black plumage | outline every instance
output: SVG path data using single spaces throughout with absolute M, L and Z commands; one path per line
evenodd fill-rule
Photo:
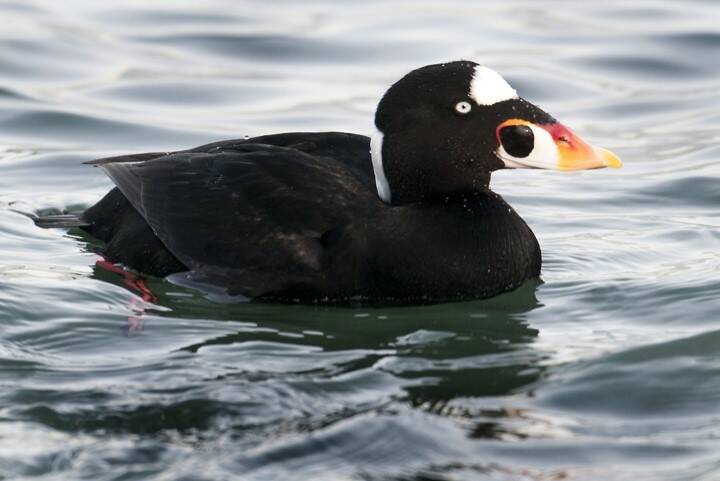
M 476 63 L 456 62 L 416 69 L 391 87 L 377 108 L 376 123 L 384 137 L 381 148 L 383 168 L 392 191 L 391 204 L 379 199 L 369 137 L 337 132 L 280 134 L 219 142 L 184 151 L 123 156 L 90 162 L 104 169 L 117 186 L 78 219 L 80 227 L 107 244 L 103 252 L 109 260 L 157 277 L 190 270 L 194 278 L 254 299 L 285 302 L 339 302 L 362 299 L 374 302 L 430 302 L 488 297 L 513 289 L 541 272 L 541 254 L 537 240 L 522 218 L 489 186 L 491 172 L 505 166 L 495 153 L 500 141 L 494 129 L 510 117 L 537 123 L 554 123 L 554 118 L 520 98 L 510 98 L 491 105 L 474 104 L 471 113 L 454 108 L 458 101 L 466 101 Z M 532 148 L 532 136 L 523 140 L 524 151 Z
M 191 269 L 196 278 L 227 287 L 230 293 L 281 301 L 338 301 L 362 298 L 416 302 L 490 296 L 517 286 L 525 279 L 539 275 L 540 251 L 530 229 L 499 195 L 485 190 L 446 199 L 442 203 L 388 206 L 377 199 L 367 137 L 333 132 L 284 134 L 220 142 L 182 152 L 155 155 L 151 158 L 131 156 L 93 162 L 103 167 L 118 187 L 82 215 L 89 233 L 107 243 L 104 253 L 108 259 L 158 277 Z

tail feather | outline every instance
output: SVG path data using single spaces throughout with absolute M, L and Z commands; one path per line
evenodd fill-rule
M 83 219 L 81 215 L 76 215 L 71 214 L 67 215 L 51 215 L 47 216 L 33 217 L 33 220 L 38 227 L 45 228 L 59 228 L 86 227 L 92 224 Z

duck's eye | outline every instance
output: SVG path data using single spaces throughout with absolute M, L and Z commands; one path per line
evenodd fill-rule
M 460 113 L 461 114 L 466 114 L 470 112 L 472 108 L 471 104 L 469 102 L 465 101 L 461 101 L 456 104 L 455 107 L 456 112 Z
M 512 125 L 501 128 L 499 132 L 499 139 L 506 152 L 510 155 L 517 158 L 522 158 L 526 157 L 533 151 L 534 145 L 534 135 L 532 130 L 529 126 L 523 125 Z

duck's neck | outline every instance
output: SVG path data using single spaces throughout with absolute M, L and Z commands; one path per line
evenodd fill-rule
M 490 187 L 484 187 L 479 189 L 475 190 L 440 193 L 428 196 L 422 201 L 429 204 L 463 205 L 466 206 L 473 205 L 479 201 L 486 199 L 491 196 L 498 196 L 488 188 Z
M 452 160 L 438 159 L 434 153 L 412 143 L 388 144 L 382 132 L 376 131 L 371 138 L 370 149 L 378 197 L 387 204 L 398 205 L 422 202 L 431 203 L 445 203 L 463 198 L 469 198 L 479 193 L 488 193 L 491 174 L 489 171 L 483 171 L 479 165 L 474 169 L 466 163 L 454 162 Z

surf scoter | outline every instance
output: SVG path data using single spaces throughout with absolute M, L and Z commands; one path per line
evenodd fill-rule
M 103 257 L 147 275 L 162 276 L 187 271 L 190 277 L 254 299 L 284 302 L 339 302 L 356 299 L 372 301 L 425 302 L 489 297 L 511 290 L 541 273 L 541 251 L 533 232 L 514 210 L 488 186 L 493 171 L 505 168 L 536 168 L 570 170 L 621 166 L 619 158 L 607 150 L 592 147 L 547 113 L 518 96 L 515 90 L 495 71 L 467 60 L 426 66 L 410 72 L 390 87 L 379 103 L 375 117 L 377 131 L 373 137 L 337 132 L 280 134 L 217 142 L 185 151 L 144 153 L 96 160 L 89 163 L 103 168 L 117 187 L 77 218 L 38 219 L 41 226 L 77 225 L 105 243 Z

